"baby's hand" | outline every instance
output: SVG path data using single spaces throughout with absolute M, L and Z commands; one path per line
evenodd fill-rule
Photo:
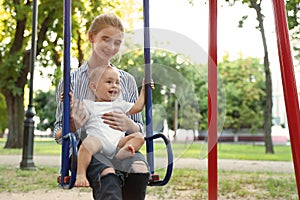
M 70 100 L 72 106 L 73 95 L 72 92 L 69 92 Z M 62 101 L 63 103 L 64 99 L 64 93 L 62 92 L 60 96 L 60 101 Z
M 151 80 L 151 89 L 154 90 L 155 89 L 155 85 L 153 80 Z M 142 90 L 146 89 L 145 88 L 145 81 L 143 78 L 142 85 Z

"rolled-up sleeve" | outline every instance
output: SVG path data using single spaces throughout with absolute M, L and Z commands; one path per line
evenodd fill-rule
M 61 142 L 61 138 L 57 139 L 56 135 L 59 130 L 62 129 L 62 123 L 63 107 L 63 103 L 60 99 L 60 97 L 63 91 L 62 83 L 62 79 L 59 83 L 56 94 L 56 101 L 57 105 L 56 112 L 56 120 L 54 124 L 54 129 L 53 134 L 56 142 L 60 144 Z

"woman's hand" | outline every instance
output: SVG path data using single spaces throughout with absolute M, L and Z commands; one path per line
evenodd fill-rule
M 140 127 L 132 120 L 129 118 L 128 117 L 126 114 L 117 112 L 111 112 L 103 114 L 102 118 L 104 123 L 108 124 L 111 128 L 118 130 L 132 133 L 133 132 L 138 132 L 140 131 Z
M 80 102 L 80 104 L 78 99 L 74 100 L 72 92 L 69 93 L 70 99 L 70 113 L 71 111 L 70 118 L 70 131 L 73 132 L 80 128 L 85 124 L 88 119 L 88 118 L 85 111 L 83 102 Z M 64 101 L 64 95 L 65 94 L 61 93 L 60 98 L 61 101 Z M 60 135 L 61 137 L 61 134 Z

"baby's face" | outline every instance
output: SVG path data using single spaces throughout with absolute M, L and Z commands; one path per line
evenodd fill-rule
M 97 98 L 97 101 L 113 101 L 117 99 L 120 94 L 120 89 L 121 91 L 120 84 L 120 80 L 118 72 L 110 68 L 106 70 L 105 71 L 100 78 L 100 79 L 97 84 L 96 91 L 94 92 Z

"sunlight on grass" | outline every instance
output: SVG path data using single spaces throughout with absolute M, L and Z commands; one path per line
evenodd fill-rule
M 283 146 L 274 146 L 275 154 L 265 154 L 265 147 L 262 145 L 226 143 L 218 143 L 218 159 L 229 159 L 252 160 L 259 160 L 282 161 L 292 161 L 291 147 L 282 145 Z M 207 143 L 201 142 L 194 142 L 192 143 L 172 143 L 171 145 L 173 153 L 175 159 L 178 158 L 198 158 L 200 159 L 207 158 Z M 61 145 L 57 145 L 55 141 L 51 138 L 36 138 L 34 142 L 34 155 L 60 155 L 61 149 Z M 5 141 L 6 140 L 0 139 L 0 155 L 22 155 L 22 149 L 4 149 Z M 154 153 L 155 157 L 160 157 L 164 158 L 167 157 L 167 153 L 166 149 L 165 144 L 157 141 L 154 145 Z M 146 154 L 146 145 L 144 145 L 141 150 L 142 153 Z
M 297 199 L 297 191 L 294 174 L 266 173 L 262 172 L 258 173 L 235 172 L 219 171 L 218 192 L 219 199 L 292 199 Z M 207 171 L 203 170 L 181 169 L 175 169 L 169 183 L 163 187 L 148 187 L 147 193 L 155 196 L 157 200 L 172 199 L 188 199 L 190 200 L 207 199 Z
M 235 172 L 219 171 L 219 182 L 218 193 L 219 199 L 292 199 L 290 200 L 297 199 L 297 190 L 294 175 L 292 174 L 270 173 L 257 173 Z M 174 169 L 170 182 L 166 185 L 161 187 L 159 186 L 147 187 L 147 194 L 150 194 L 158 200 L 173 199 L 186 199 L 190 200 L 207 199 L 207 170 L 182 169 Z M 48 190 L 58 190 L 59 188 L 56 180 L 58 169 L 53 167 L 40 167 L 35 170 L 23 171 L 14 167 L 2 166 L 0 168 L 0 192 L 9 192 L 13 193 L 33 191 L 41 189 Z M 83 188 L 84 191 L 91 192 L 91 188 Z M 158 174 L 163 175 L 164 171 L 157 171 Z
M 263 172 L 255 173 L 235 171 L 226 171 L 218 170 L 218 195 L 219 199 L 298 199 L 295 177 L 293 173 L 279 173 Z M 190 200 L 207 199 L 208 181 L 206 170 L 184 169 L 174 169 L 169 183 L 162 187 L 147 187 L 147 194 L 151 194 L 156 200 L 173 199 L 186 199 Z M 52 167 L 39 167 L 33 171 L 23 171 L 15 167 L 1 165 L 0 168 L 0 192 L 27 192 L 41 189 L 52 190 L 57 190 L 58 186 L 56 179 L 59 173 L 59 169 Z M 275 154 L 265 154 L 265 147 L 261 145 L 224 143 L 218 143 L 218 158 L 223 159 L 267 160 L 284 161 L 291 161 L 292 159 L 290 146 L 274 146 Z M 202 142 L 195 142 L 191 143 L 172 143 L 172 147 L 174 158 L 206 158 L 207 154 L 207 144 Z M 57 145 L 52 138 L 45 139 L 41 138 L 36 138 L 34 142 L 34 155 L 55 155 L 59 156 L 61 151 L 61 145 Z M 23 149 L 3 149 L 6 140 L 0 139 L 0 155 L 14 154 L 21 155 Z M 156 142 L 154 145 L 155 157 L 166 157 L 166 149 L 164 143 Z M 165 169 L 159 169 L 155 171 L 163 180 L 165 173 Z M 144 145 L 141 151 L 145 154 L 147 149 Z M 86 191 L 91 192 L 91 188 L 85 188 Z
M 281 161 L 292 161 L 291 146 L 274 146 L 275 154 L 265 154 L 265 147 L 261 145 L 244 144 L 222 143 L 218 143 L 218 159 L 229 159 L 252 160 L 258 160 Z M 180 143 L 173 143 L 172 147 L 174 158 L 207 158 L 207 143 L 195 142 L 188 145 Z M 155 157 L 166 157 L 166 149 L 164 143 L 154 143 L 155 150 L 154 151 Z M 146 154 L 146 149 L 144 145 L 141 151 Z
M 252 160 L 261 160 L 282 161 L 292 161 L 291 147 L 289 146 L 274 146 L 275 154 L 266 154 L 265 151 L 265 146 L 261 145 L 243 144 L 227 144 L 221 143 L 218 145 L 219 157 L 219 158 L 228 159 Z
M 34 143 L 33 150 L 34 148 L 34 155 L 60 155 L 61 149 L 61 145 L 57 145 L 53 138 L 35 138 Z M 5 140 L 1 138 L 0 141 L 0 155 L 21 155 L 22 153 L 22 149 L 4 149 L 5 141 Z

